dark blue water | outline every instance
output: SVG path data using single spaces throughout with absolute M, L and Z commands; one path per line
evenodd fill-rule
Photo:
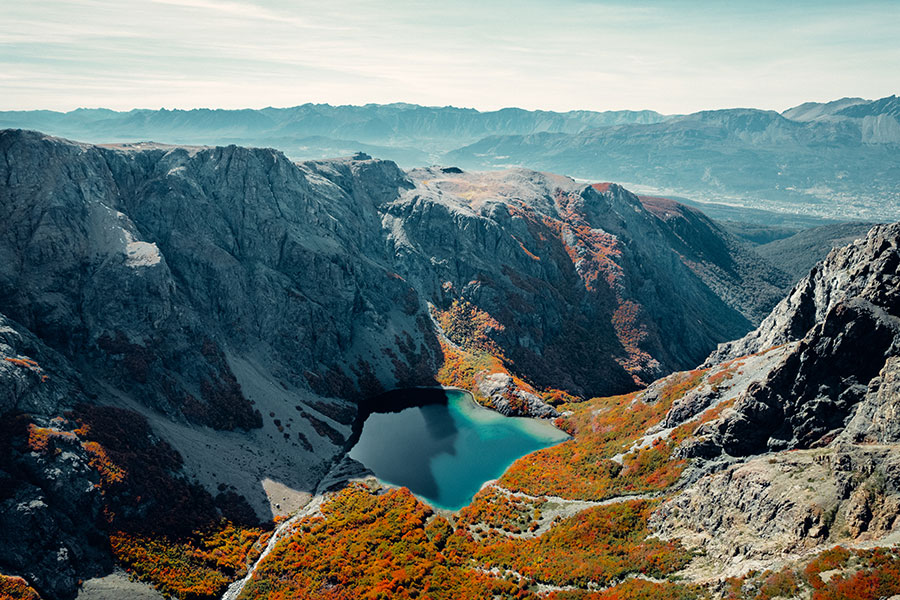
M 434 507 L 456 510 L 468 504 L 484 482 L 497 478 L 518 458 L 533 451 L 561 442 L 569 437 L 545 421 L 515 417 L 506 417 L 476 404 L 468 393 L 450 390 L 435 396 L 435 390 L 421 393 L 424 405 L 404 408 L 396 412 L 370 414 L 364 422 L 359 439 L 348 455 L 373 471 L 380 480 L 396 485 L 405 486 Z M 415 390 L 405 390 L 405 404 L 409 404 Z

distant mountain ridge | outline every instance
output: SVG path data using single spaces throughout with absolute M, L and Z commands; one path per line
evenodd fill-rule
M 295 158 L 321 158 L 334 155 L 327 152 L 329 143 L 346 140 L 348 154 L 364 145 L 382 146 L 381 158 L 399 159 L 408 167 L 428 164 L 426 153 L 441 153 L 493 134 L 528 134 L 542 131 L 576 133 L 586 129 L 624 123 L 653 123 L 667 118 L 653 111 L 579 111 L 559 112 L 513 108 L 482 112 L 472 109 L 450 107 L 430 107 L 400 103 L 384 105 L 342 106 L 309 103 L 296 107 L 228 110 L 221 109 L 161 110 L 137 109 L 121 112 L 104 109 L 79 109 L 64 113 L 49 111 L 18 111 L 0 112 L 0 127 L 16 127 L 42 130 L 57 135 L 93 142 L 151 140 L 159 142 L 221 145 L 231 143 L 246 145 L 277 147 Z M 315 137 L 326 143 L 319 147 Z
M 534 111 L 512 108 L 484 112 L 454 107 L 429 107 L 407 104 L 348 106 L 305 104 L 297 107 L 232 110 L 136 110 L 80 109 L 65 113 L 49 111 L 0 111 L 0 128 L 24 128 L 96 143 L 152 140 L 172 144 L 236 145 L 278 148 L 294 159 L 316 159 L 364 151 L 407 168 L 436 164 L 454 164 L 474 170 L 520 167 L 545 170 L 585 179 L 627 182 L 654 190 L 654 195 L 680 195 L 698 200 L 785 213 L 849 220 L 890 221 L 900 216 L 900 99 L 892 96 L 876 100 L 846 98 L 826 103 L 806 103 L 781 112 L 743 108 L 703 111 L 686 115 L 664 115 L 651 111 Z
M 597 177 L 637 183 L 665 195 L 684 195 L 696 200 L 838 219 L 883 221 L 900 218 L 900 126 L 896 116 L 896 97 L 875 101 L 845 102 L 832 106 L 802 106 L 781 113 L 752 109 L 705 111 L 648 124 L 624 124 L 570 134 L 544 132 L 527 135 L 493 136 L 447 154 L 446 161 L 473 168 L 497 168 L 523 164 L 585 178 Z

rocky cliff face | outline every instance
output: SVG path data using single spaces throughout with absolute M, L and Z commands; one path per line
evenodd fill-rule
M 0 571 L 22 574 L 48 597 L 70 597 L 79 577 L 109 568 L 108 528 L 136 531 L 151 522 L 154 535 L 186 531 L 225 513 L 238 520 L 287 512 L 289 495 L 268 501 L 263 488 L 310 493 L 340 453 L 360 402 L 390 388 L 434 384 L 442 369 L 464 354 L 482 371 L 471 386 L 507 413 L 551 414 L 546 389 L 586 397 L 627 391 L 673 369 L 694 365 L 718 343 L 746 332 L 761 308 L 734 291 L 747 283 L 760 287 L 762 298 L 773 297 L 783 277 L 771 268 L 749 269 L 748 257 L 702 217 L 675 205 L 654 209 L 620 186 L 578 184 L 571 179 L 521 170 L 480 175 L 439 168 L 403 172 L 394 164 L 365 156 L 295 164 L 271 149 L 169 147 L 152 144 L 95 147 L 20 130 L 0 132 L 0 406 L 5 427 L 0 445 L 3 514 Z
M 889 543 L 897 537 L 900 512 L 900 471 L 897 467 L 900 436 L 895 420 L 900 398 L 897 381 L 900 352 L 900 224 L 873 227 L 866 238 L 834 251 L 810 272 L 755 330 L 740 340 L 723 345 L 708 359 L 706 367 L 741 374 L 716 393 L 700 389 L 676 403 L 663 422 L 667 428 L 698 421 L 690 437 L 681 443 L 676 455 L 694 459 L 683 482 L 684 488 L 655 513 L 652 526 L 663 538 L 678 538 L 705 551 L 707 558 L 695 564 L 693 576 L 709 578 L 714 572 L 737 573 L 752 567 L 768 569 L 812 551 L 837 544 Z M 717 402 L 721 404 L 715 413 L 702 414 Z
M 702 451 L 709 452 L 714 446 L 731 455 L 755 454 L 768 449 L 778 450 L 827 444 L 846 424 L 849 417 L 870 393 L 869 386 L 884 368 L 890 373 L 889 359 L 900 351 L 900 240 L 900 225 L 876 226 L 866 238 L 833 252 L 791 291 L 755 331 L 740 340 L 723 345 L 709 360 L 713 363 L 756 352 L 775 345 L 798 342 L 784 362 L 737 402 L 731 415 L 708 425 L 703 434 L 707 444 Z

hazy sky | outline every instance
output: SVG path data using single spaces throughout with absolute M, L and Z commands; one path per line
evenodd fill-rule
M 530 1 L 458 0 L 405 2 L 354 0 L 0 0 L 0 109 L 159 108 L 292 106 L 308 102 L 343 104 L 406 102 L 494 109 L 506 106 L 553 109 L 653 109 L 667 114 L 736 106 L 783 109 L 808 100 L 825 101 L 845 96 L 880 97 L 900 92 L 900 1 L 864 2 L 755 2 L 701 1 L 614 2 L 583 0 Z

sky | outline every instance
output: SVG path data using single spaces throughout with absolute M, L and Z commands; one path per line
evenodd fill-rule
M 584 0 L 522 1 L 483 0 L 407 1 L 331 0 L 0 0 L 0 110 L 29 109 L 71 110 L 79 107 L 134 108 L 252 108 L 293 106 L 305 103 L 355 104 L 401 102 L 492 110 L 508 106 L 552 110 L 652 109 L 669 115 L 738 106 L 782 110 L 806 101 L 826 101 L 848 96 L 878 98 L 900 92 L 900 1 L 689 1 L 615 2 Z

